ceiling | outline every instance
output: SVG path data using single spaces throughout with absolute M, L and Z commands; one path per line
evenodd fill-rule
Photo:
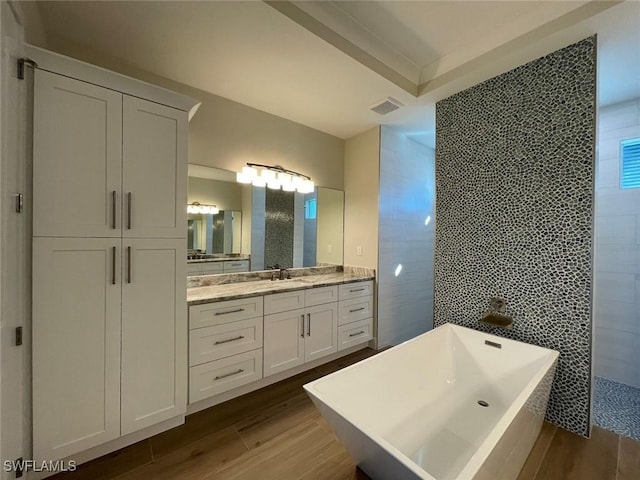
M 600 104 L 615 103 L 640 94 L 640 2 L 532 1 L 326 1 L 277 2 L 243 1 L 189 1 L 67 2 L 45 1 L 37 3 L 50 42 L 54 47 L 57 40 L 76 43 L 148 71 L 346 139 L 381 123 L 401 125 L 417 140 L 433 146 L 435 101 L 596 32 L 599 36 Z M 372 105 L 389 96 L 405 105 L 398 110 L 383 117 L 369 110 Z

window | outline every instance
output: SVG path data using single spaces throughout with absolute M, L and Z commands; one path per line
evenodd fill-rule
M 640 138 L 636 138 L 634 139 L 626 140 L 621 142 L 621 168 L 620 183 L 622 189 L 631 188 L 640 188 Z
M 305 219 L 316 219 L 317 213 L 317 206 L 316 199 L 314 198 L 305 201 Z

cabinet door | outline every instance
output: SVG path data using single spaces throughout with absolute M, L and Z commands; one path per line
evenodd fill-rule
M 124 435 L 185 413 L 187 388 L 187 319 L 185 277 L 186 240 L 137 239 L 123 241 L 122 292 L 122 434 Z
M 34 85 L 33 182 L 33 236 L 81 237 L 121 237 L 120 215 L 122 159 L 122 94 L 94 85 L 44 71 L 36 69 Z
M 304 329 L 305 313 L 304 309 L 298 309 L 264 316 L 264 377 L 295 367 L 304 363 L 305 359 L 304 351 L 305 347 Z
M 121 298 L 120 269 L 120 239 L 97 239 L 33 238 L 33 339 L 33 459 L 46 460 L 63 458 L 116 438 L 120 435 L 120 333 L 121 323 L 120 302 Z
M 187 204 L 187 138 L 188 130 L 187 113 L 182 111 L 140 99 L 123 95 L 123 236 L 133 238 L 155 237 L 160 238 L 186 238 L 187 230 L 186 208 Z
M 305 309 L 306 319 L 305 346 L 305 363 L 327 355 L 337 352 L 337 319 L 338 315 L 337 302 L 313 307 L 309 307 Z

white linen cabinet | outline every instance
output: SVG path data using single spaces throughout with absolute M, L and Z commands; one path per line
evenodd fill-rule
M 188 112 L 159 103 L 157 98 L 180 98 L 182 107 L 192 100 L 140 82 L 56 55 L 62 71 L 34 71 L 33 246 L 33 458 L 50 460 L 67 457 L 186 414 L 187 390 L 186 229 L 187 142 Z M 154 101 L 139 98 L 147 90 Z M 36 60 L 47 70 L 48 61 Z

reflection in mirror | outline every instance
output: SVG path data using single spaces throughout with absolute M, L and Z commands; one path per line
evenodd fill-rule
M 242 224 L 242 211 L 221 210 L 216 214 L 188 214 L 188 250 L 196 250 L 210 254 L 241 254 Z
M 215 215 L 188 215 L 188 248 L 219 257 L 227 255 L 249 257 L 251 271 L 275 267 L 285 268 L 333 264 L 341 265 L 343 261 L 343 226 L 344 192 L 318 186 L 313 193 L 286 192 L 237 183 L 233 172 L 189 164 L 189 203 L 196 201 L 202 204 L 216 205 L 220 212 Z

